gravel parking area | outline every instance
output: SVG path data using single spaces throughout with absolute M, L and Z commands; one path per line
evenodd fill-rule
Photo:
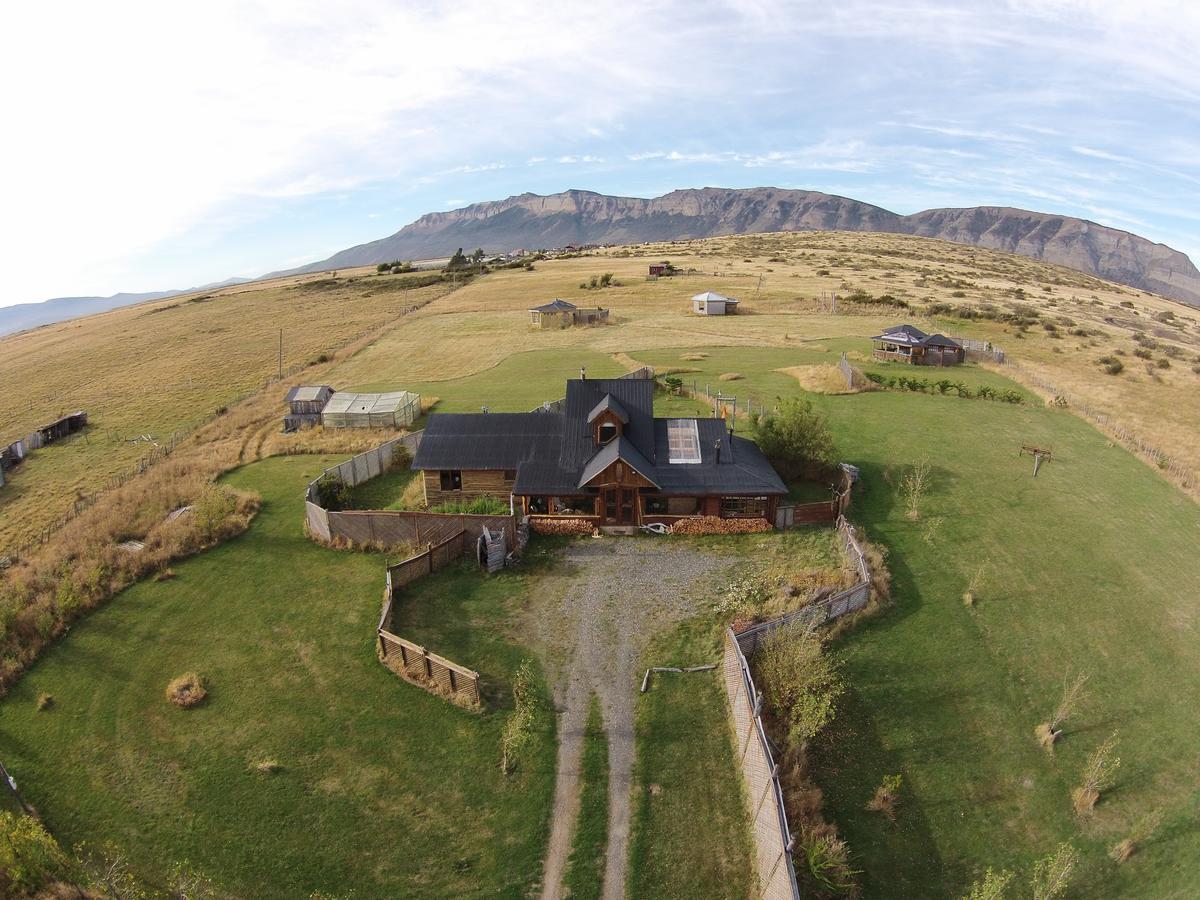
M 552 900 L 562 897 L 562 881 L 578 810 L 580 756 L 590 694 L 596 693 L 601 703 L 608 740 L 610 804 L 604 898 L 624 897 L 631 810 L 631 777 L 634 760 L 634 712 L 642 652 L 652 634 L 697 612 L 701 599 L 713 596 L 724 584 L 723 574 L 736 559 L 704 553 L 663 538 L 596 538 L 570 544 L 562 556 L 562 574 L 548 579 L 532 606 L 531 634 L 547 651 L 555 693 L 560 741 L 554 811 L 545 871 L 543 897 Z

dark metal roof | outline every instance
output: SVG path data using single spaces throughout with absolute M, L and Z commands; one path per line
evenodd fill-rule
M 961 345 L 957 342 L 939 333 L 930 336 L 922 342 L 922 346 L 929 346 L 946 347 L 956 349 L 961 349 Z
M 617 400 L 613 398 L 611 394 L 606 394 L 601 400 L 592 410 L 587 419 L 589 424 L 593 423 L 600 414 L 606 411 L 610 411 L 623 423 L 627 424 L 629 421 L 629 415 Z
M 563 424 L 561 415 L 544 412 L 524 413 L 434 414 L 430 416 L 412 463 L 413 469 L 465 469 L 488 470 L 516 469 L 522 462 L 533 459 L 555 458 L 558 454 Z
M 629 440 L 622 436 L 602 446 L 594 455 L 584 468 L 578 480 L 578 487 L 583 488 L 617 460 L 623 461 L 658 488 L 659 485 L 655 477 L 656 469 L 637 449 Z
M 534 311 L 544 313 L 573 311 L 578 307 L 570 302 L 555 298 L 552 302 L 536 307 L 531 308 L 530 311 Z
M 882 334 L 874 336 L 871 340 L 881 340 L 910 345 L 919 345 L 930 336 L 916 327 L 906 324 L 886 328 Z

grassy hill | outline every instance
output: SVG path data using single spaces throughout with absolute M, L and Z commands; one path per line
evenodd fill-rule
M 829 416 L 841 456 L 863 467 L 865 487 L 852 514 L 889 550 L 895 581 L 893 609 L 839 641 L 852 685 L 841 716 L 813 753 L 829 811 L 851 843 L 867 896 L 960 896 L 986 865 L 1026 870 L 1061 840 L 1084 851 L 1080 896 L 1176 897 L 1200 876 L 1200 839 L 1190 825 L 1195 786 L 1193 751 L 1200 658 L 1194 602 L 1200 563 L 1191 549 L 1200 509 L 1156 468 L 1077 415 L 1083 402 L 1191 471 L 1200 471 L 1197 314 L 1175 303 L 1012 256 L 910 237 L 820 233 L 720 238 L 535 263 L 534 271 L 499 270 L 449 294 L 442 285 L 422 289 L 433 301 L 400 318 L 404 302 L 369 273 L 336 286 L 233 289 L 206 302 L 133 308 L 0 341 L 23 355 L 0 363 L 6 385 L 25 372 L 21 390 L 73 409 L 86 390 L 111 392 L 88 438 L 43 450 L 0 493 L 0 535 L 17 536 L 68 507 L 74 491 L 137 457 L 104 432 L 148 419 L 185 424 L 266 379 L 275 359 L 261 350 L 281 325 L 306 337 L 292 360 L 308 360 L 372 328 L 351 350 L 313 368 L 313 378 L 342 387 L 415 388 L 447 410 L 523 410 L 562 395 L 562 381 L 584 367 L 597 378 L 645 363 L 762 403 L 803 391 L 789 368 L 833 364 L 842 351 L 866 371 L 895 372 L 899 366 L 871 362 L 866 337 L 894 321 L 997 342 L 1020 366 L 955 369 L 956 380 L 1021 390 L 1024 405 L 895 392 L 809 397 Z M 55 746 L 87 746 L 117 727 L 101 703 L 70 728 L 31 710 L 34 690 L 74 695 L 91 676 L 75 660 L 98 660 L 127 643 L 130 630 L 165 627 L 152 604 L 185 604 L 191 625 L 219 635 L 227 612 L 205 599 L 239 577 L 234 558 L 256 540 L 274 540 L 272 518 L 240 540 L 192 562 L 205 577 L 138 586 L 83 623 L 1 705 L 0 753 L 33 766 L 32 799 L 66 823 L 69 837 L 137 840 L 136 828 L 99 835 L 57 769 Z M 1123 763 L 1117 787 L 1087 820 L 1072 815 L 1069 795 L 1087 755 L 1115 730 Z M 1089 698 L 1053 755 L 1037 747 L 1032 731 L 1054 705 L 1065 674 L 1089 672 Z M 546 332 L 530 330 L 526 309 L 555 297 L 612 308 L 611 326 Z M 918 521 L 905 517 L 897 495 L 903 472 L 924 456 L 933 467 L 932 485 Z M 1106 854 L 1143 813 L 1165 813 L 1159 837 L 1123 866 Z M 710 288 L 742 299 L 746 315 L 711 319 L 688 315 L 688 295 Z M 899 818 L 895 825 L 863 808 L 874 786 L 890 772 L 904 775 Z M 646 263 L 663 259 L 708 273 L 647 282 Z M 1051 445 L 1056 456 L 1034 480 L 1021 443 Z M 5 420 L 19 432 L 60 407 L 47 403 Z M 981 565 L 987 572 L 975 607 L 965 607 L 960 596 Z M 521 821 L 522 860 L 535 859 L 535 823 Z M 588 291 L 579 284 L 606 270 L 620 286 Z M 282 515 L 285 494 L 267 494 L 262 517 Z M 205 780 L 197 803 L 213 803 L 225 788 Z M 194 379 L 195 394 L 168 387 L 168 377 Z M 1066 409 L 1038 399 L 1062 391 L 1070 395 Z M 343 626 L 362 631 L 365 614 L 349 613 Z M 1105 374 L 1101 357 L 1123 362 L 1120 374 Z M 95 373 L 95 388 L 81 387 L 73 372 Z M 211 860 L 224 871 L 226 855 L 217 843 Z M 101 679 L 113 705 L 125 694 Z M 358 584 L 348 556 L 343 586 Z M 370 607 L 378 591 L 362 583 Z M 120 778 L 143 777 L 133 765 Z M 368 740 L 355 753 L 376 753 Z

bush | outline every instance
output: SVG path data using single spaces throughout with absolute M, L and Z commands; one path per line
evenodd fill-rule
M 833 719 L 837 700 L 845 690 L 838 660 L 825 652 L 820 636 L 813 628 L 805 624 L 795 623 L 780 627 L 766 637 L 754 658 L 756 677 L 768 709 L 786 726 L 789 740 L 797 744 L 803 744 L 815 736 Z
M 804 477 L 816 477 L 831 467 L 837 460 L 832 435 L 825 417 L 813 409 L 812 402 L 792 397 L 779 401 L 778 411 L 753 420 L 754 436 L 760 448 L 786 481 Z
M 351 504 L 350 488 L 346 483 L 332 472 L 327 472 L 316 483 L 317 504 L 326 510 L 335 511 L 347 508 Z
M 237 511 L 237 496 L 227 487 L 209 484 L 203 490 L 194 503 L 192 514 L 200 541 L 206 545 L 218 537 L 224 530 L 227 524 Z
M 514 676 L 512 686 L 514 708 L 504 726 L 501 737 L 501 770 L 507 776 L 515 770 L 517 761 L 531 742 L 540 701 L 532 662 L 527 659 L 521 663 Z
M 0 813 L 0 896 L 9 897 L 31 896 L 53 883 L 71 879 L 74 866 L 54 839 L 39 821 L 31 817 L 4 811 Z

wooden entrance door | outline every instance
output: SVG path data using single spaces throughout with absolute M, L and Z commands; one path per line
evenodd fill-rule
M 627 525 L 634 524 L 636 519 L 636 489 L 619 486 L 610 486 L 603 489 L 603 513 L 605 521 L 610 524 Z

